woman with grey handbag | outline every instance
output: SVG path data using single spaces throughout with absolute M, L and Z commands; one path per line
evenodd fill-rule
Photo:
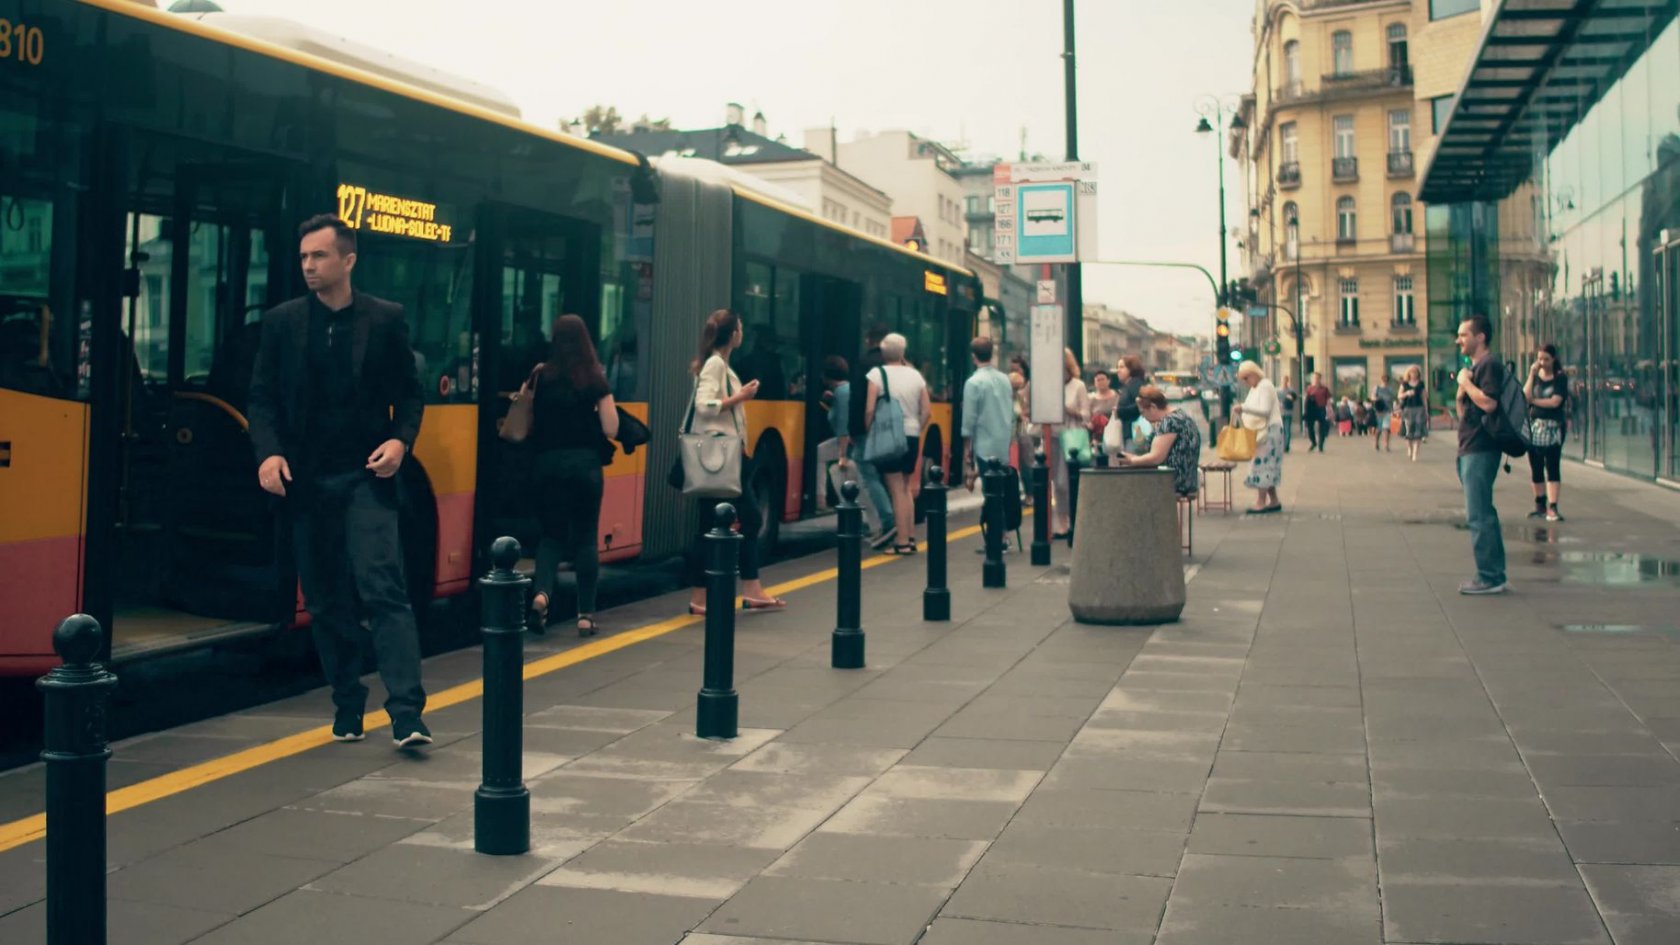
M 758 394 L 758 381 L 743 384 L 729 365 L 730 357 L 743 341 L 743 323 L 738 315 L 723 308 L 710 313 L 702 330 L 699 354 L 692 366 L 696 378 L 689 422 L 685 424 L 685 434 L 734 436 L 744 447 L 746 424 L 744 404 Z M 742 457 L 737 497 L 730 500 L 737 510 L 741 536 L 739 562 L 743 608 L 750 610 L 780 609 L 786 606 L 786 601 L 769 595 L 760 580 L 757 537 L 762 529 L 762 513 L 746 483 L 751 482 L 750 459 Z M 688 611 L 692 616 L 706 613 L 705 553 L 702 538 L 713 525 L 711 510 L 716 505 L 710 500 L 703 501 L 698 533 L 687 554 L 687 569 L 691 593 Z
M 890 553 L 897 555 L 916 554 L 914 502 L 919 491 L 922 463 L 922 436 L 931 420 L 930 395 L 923 375 L 906 361 L 907 338 L 896 332 L 885 336 L 880 344 L 884 364 L 869 373 L 865 422 L 870 432 L 865 444 L 865 459 L 876 463 L 892 499 L 897 530 Z M 882 437 L 889 438 L 894 434 L 903 435 L 904 449 L 889 455 L 877 449 L 873 442 Z M 899 430 L 875 431 L 878 408 L 887 401 L 898 408 L 880 410 L 884 422 L 899 418 Z

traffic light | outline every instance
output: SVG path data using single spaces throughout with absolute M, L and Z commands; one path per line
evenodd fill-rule
M 1232 351 L 1231 342 L 1230 309 L 1221 306 L 1216 313 L 1216 354 L 1218 361 L 1222 362 L 1229 359 Z
M 1240 363 L 1244 358 L 1244 351 L 1239 347 L 1232 347 L 1229 352 L 1228 357 L 1230 362 L 1235 363 Z

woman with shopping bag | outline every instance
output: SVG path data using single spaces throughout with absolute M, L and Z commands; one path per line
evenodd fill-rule
M 1239 368 L 1238 379 L 1250 389 L 1242 404 L 1235 408 L 1237 429 L 1254 437 L 1253 460 L 1244 484 L 1257 491 L 1256 503 L 1246 511 L 1251 515 L 1275 513 L 1283 510 L 1276 490 L 1281 482 L 1283 451 L 1283 418 L 1281 401 L 1275 387 L 1255 361 L 1243 361 Z
M 730 501 L 737 510 L 740 534 L 739 553 L 740 592 L 745 610 L 780 609 L 787 601 L 770 596 L 760 580 L 758 538 L 764 519 L 751 490 L 743 487 L 751 481 L 751 459 L 744 456 L 746 421 L 744 405 L 758 394 L 758 381 L 742 384 L 728 361 L 743 340 L 743 323 L 737 314 L 722 308 L 711 313 L 703 326 L 698 356 L 692 366 L 696 379 L 682 431 L 681 482 L 673 469 L 673 479 L 687 494 L 704 497 L 698 530 L 687 555 L 687 575 L 692 592 L 688 609 L 691 615 L 706 614 L 705 534 L 712 526 L 713 497 L 735 495 Z M 735 451 L 726 463 L 714 462 L 711 455 L 719 443 Z M 724 475 L 732 482 L 713 482 Z M 716 440 L 713 444 L 697 438 Z

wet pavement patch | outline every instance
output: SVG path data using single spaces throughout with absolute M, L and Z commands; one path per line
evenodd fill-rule
M 1567 583 L 1613 586 L 1629 586 L 1653 583 L 1680 584 L 1680 560 L 1635 553 L 1588 551 L 1565 551 L 1557 554 L 1556 559 L 1563 569 L 1563 578 Z
M 1665 637 L 1676 642 L 1680 642 L 1680 627 L 1628 624 L 1566 623 L 1553 625 L 1564 633 L 1572 634 L 1612 636 L 1631 636 L 1644 635 Z

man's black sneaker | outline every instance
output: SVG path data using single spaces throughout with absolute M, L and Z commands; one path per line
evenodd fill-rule
M 422 745 L 431 744 L 433 739 L 426 725 L 418 718 L 394 721 L 392 726 L 393 740 L 397 748 L 407 748 Z
M 335 741 L 348 742 L 364 740 L 363 712 L 341 708 L 336 711 L 332 729 L 332 737 Z

